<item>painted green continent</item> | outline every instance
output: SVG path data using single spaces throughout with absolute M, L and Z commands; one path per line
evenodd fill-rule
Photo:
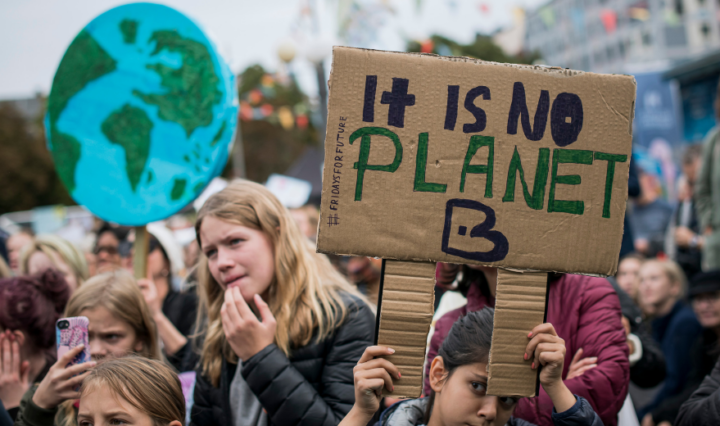
M 176 201 L 180 199 L 183 195 L 187 184 L 187 180 L 183 178 L 175 178 L 174 180 L 173 187 L 171 191 L 170 196 L 171 200 Z
M 223 134 L 226 128 L 227 121 L 223 121 L 223 122 L 220 128 L 214 137 L 210 144 L 211 147 L 213 147 L 220 141 Z
M 125 105 L 114 112 L 104 120 L 101 127 L 102 131 L 111 142 L 119 145 L 124 148 L 126 161 L 126 171 L 132 190 L 135 191 L 140 180 L 149 155 L 153 123 L 144 110 L 125 103 Z
M 182 67 L 174 68 L 161 64 L 150 64 L 146 67 L 156 72 L 161 78 L 161 85 L 167 89 L 167 93 L 159 94 L 146 94 L 136 90 L 133 93 L 145 102 L 159 107 L 159 118 L 175 122 L 182 126 L 188 136 L 198 127 L 210 125 L 213 121 L 212 107 L 221 101 L 222 93 L 218 88 L 220 80 L 216 74 L 210 52 L 202 43 L 190 39 L 184 38 L 174 30 L 163 30 L 154 32 L 150 40 L 156 42 L 153 56 L 166 49 L 170 52 L 175 52 L 180 54 L 182 58 Z
M 87 84 L 115 70 L 117 63 L 97 42 L 89 33 L 82 30 L 70 45 L 59 66 L 54 78 L 51 92 L 48 101 L 48 116 L 51 146 L 58 174 L 70 193 L 76 188 L 75 175 L 75 170 L 81 154 L 81 144 L 76 138 L 57 129 L 57 121 L 70 99 L 83 89 Z
M 129 44 L 134 44 L 136 40 L 137 31 L 138 23 L 136 20 L 125 19 L 119 23 L 119 28 L 123 36 L 124 43 Z

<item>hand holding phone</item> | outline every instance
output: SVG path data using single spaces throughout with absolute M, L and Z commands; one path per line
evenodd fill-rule
M 66 400 L 79 398 L 79 388 L 85 377 L 89 374 L 89 370 L 97 364 L 93 361 L 72 365 L 71 362 L 77 356 L 86 348 L 82 345 L 71 349 L 62 356 L 50 369 L 47 374 L 38 387 L 33 397 L 32 401 L 41 408 L 50 410 L 55 408 Z
M 38 387 L 33 397 L 33 402 L 40 407 L 46 409 L 54 409 L 65 400 L 78 398 L 80 386 L 85 377 L 89 374 L 88 370 L 97 364 L 90 360 L 88 329 L 89 320 L 85 317 L 73 317 L 58 320 L 56 327 L 58 355 L 58 360 L 50 369 Z
M 89 321 L 87 317 L 79 316 L 59 319 L 56 324 L 56 333 L 57 355 L 58 359 L 62 358 L 65 354 L 73 348 L 84 345 L 84 350 L 79 353 L 76 357 L 71 360 L 67 367 L 85 362 L 90 360 L 89 338 L 88 331 Z

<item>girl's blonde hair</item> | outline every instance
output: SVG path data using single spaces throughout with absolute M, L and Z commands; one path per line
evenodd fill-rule
M 148 358 L 159 360 L 163 359 L 156 325 L 137 283 L 130 273 L 122 269 L 97 275 L 89 280 L 71 296 L 66 307 L 65 316 L 69 317 L 80 316 L 83 311 L 103 307 L 107 309 L 113 316 L 129 324 L 135 332 L 136 336 L 142 343 L 142 348 L 138 355 Z
M 205 217 L 211 217 L 264 232 L 270 240 L 274 251 L 275 273 L 269 288 L 268 304 L 277 322 L 275 343 L 288 357 L 292 349 L 309 344 L 315 334 L 317 342 L 325 339 L 345 320 L 346 308 L 340 293 L 350 293 L 366 304 L 366 299 L 334 268 L 326 256 L 317 253 L 307 238 L 303 236 L 287 209 L 262 185 L 245 180 L 237 180 L 221 191 L 210 197 L 199 211 L 195 227 L 198 243 L 202 249 L 201 228 Z M 237 363 L 237 358 L 228 344 L 223 330 L 220 312 L 224 301 L 224 290 L 209 272 L 207 256 L 201 254 L 198 272 L 200 305 L 198 311 L 197 324 L 204 324 L 200 334 L 205 338 L 201 352 L 202 371 L 217 388 L 219 384 L 223 357 L 230 362 Z
M 75 276 L 79 288 L 88 278 L 88 269 L 86 260 L 84 256 L 76 247 L 66 240 L 58 236 L 50 234 L 36 236 L 32 243 L 25 246 L 21 252 L 19 261 L 22 274 L 29 274 L 29 261 L 32 255 L 36 252 L 41 252 L 45 253 L 56 268 L 58 267 L 52 253 L 56 253 L 71 270 Z
M 83 382 L 80 398 L 102 387 L 107 387 L 116 395 L 120 397 L 152 419 L 155 426 L 164 426 L 176 420 L 185 425 L 186 408 L 182 387 L 177 375 L 170 368 L 160 361 L 133 356 L 103 362 L 94 368 Z
M 667 259 L 662 260 L 660 259 L 648 259 L 642 263 L 641 267 L 645 267 L 647 265 L 654 264 L 658 265 L 663 272 L 671 282 L 678 285 L 680 290 L 678 294 L 678 299 L 682 299 L 686 293 L 687 283 L 685 275 L 680 266 L 674 261 Z
M 116 318 L 125 322 L 133 328 L 136 336 L 142 343 L 142 349 L 136 354 L 145 358 L 163 361 L 157 328 L 138 285 L 133 276 L 122 268 L 113 271 L 97 275 L 85 282 L 83 286 L 74 293 L 68 302 L 65 312 L 65 317 L 81 316 L 83 311 L 92 310 L 98 307 L 104 307 Z M 56 416 L 56 424 L 63 426 L 77 426 L 72 400 L 62 402 Z

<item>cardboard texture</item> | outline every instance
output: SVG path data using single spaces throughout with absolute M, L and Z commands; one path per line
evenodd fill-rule
M 386 358 L 395 364 L 402 374 L 402 379 L 394 381 L 394 391 L 390 393 L 383 389 L 384 394 L 399 397 L 415 398 L 421 396 L 423 384 L 423 366 L 427 335 L 429 331 L 434 311 L 434 283 L 435 263 L 386 261 L 379 326 L 378 345 L 392 347 L 396 352 Z
M 491 63 L 472 59 L 335 47 L 331 72 L 318 252 L 372 256 L 404 261 L 478 264 L 529 272 L 499 272 L 491 358 L 489 394 L 534 396 L 537 374 L 522 358 L 529 331 L 543 321 L 547 274 L 529 271 L 552 271 L 601 275 L 616 273 L 626 202 L 636 84 L 632 76 L 594 74 L 556 68 Z M 378 341 L 399 351 L 390 358 L 404 374 L 395 389 L 394 396 L 416 397 L 421 393 L 425 339 L 432 316 L 432 264 L 387 261 Z
M 381 257 L 385 259 L 470 263 L 518 269 L 609 275 L 616 271 L 626 199 L 636 81 L 630 76 L 594 74 L 555 68 L 489 63 L 472 59 L 335 47 L 331 75 L 321 215 L 317 248 L 320 252 Z
M 532 360 L 525 361 L 522 356 L 529 341 L 527 335 L 534 327 L 544 322 L 547 284 L 547 273 L 520 273 L 498 269 L 498 276 L 493 335 L 488 368 L 489 376 L 487 394 L 492 395 L 533 397 L 536 392 L 538 371 L 530 368 Z

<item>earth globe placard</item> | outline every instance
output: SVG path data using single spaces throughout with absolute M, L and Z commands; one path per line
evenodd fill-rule
M 151 3 L 134 3 L 112 9 L 98 16 L 79 33 L 67 49 L 56 72 L 49 98 L 45 122 L 48 142 L 59 176 L 75 201 L 103 219 L 125 225 L 141 225 L 173 215 L 196 198 L 213 178 L 221 173 L 226 163 L 236 129 L 238 104 L 234 78 L 227 65 L 203 32 L 192 20 L 172 8 Z

